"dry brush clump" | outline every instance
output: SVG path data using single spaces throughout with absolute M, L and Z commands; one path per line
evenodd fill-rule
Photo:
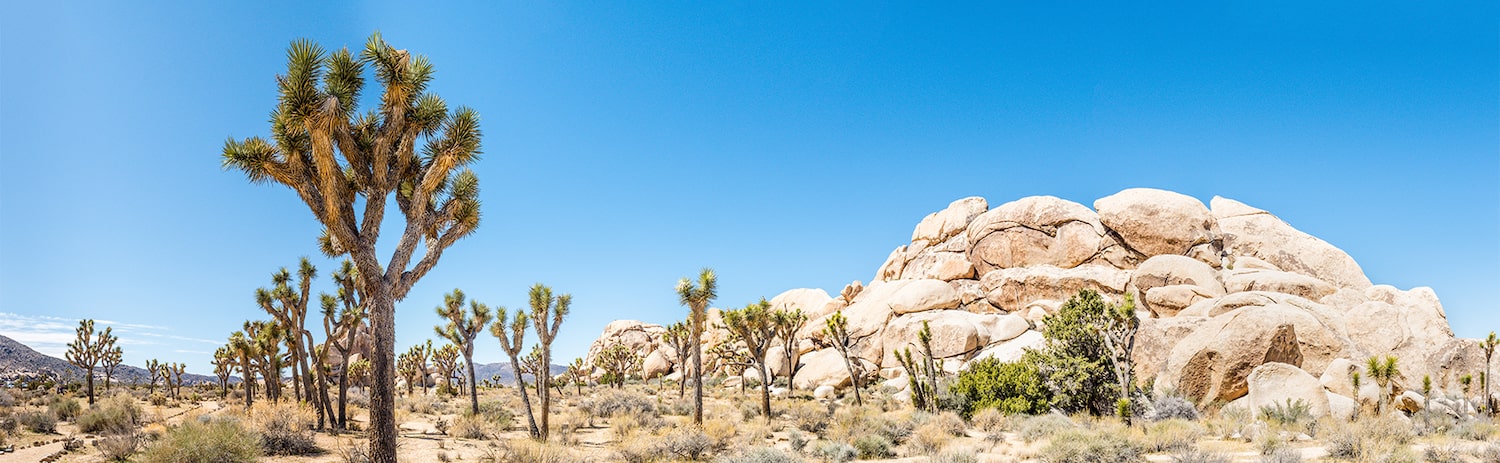
M 318 453 L 322 451 L 316 446 L 312 430 L 315 418 L 314 412 L 305 404 L 288 402 L 257 402 L 249 411 L 247 418 L 250 429 L 260 437 L 260 443 L 266 454 L 273 455 L 306 455 Z
M 144 463 L 247 463 L 259 461 L 261 455 L 260 436 L 245 427 L 239 420 L 231 418 L 212 419 L 185 419 L 182 424 L 169 430 L 143 452 L 140 461 Z
M 120 394 L 100 401 L 78 416 L 76 423 L 81 431 L 85 433 L 116 434 L 128 433 L 134 430 L 141 422 L 142 410 L 136 403 L 134 398 L 125 394 Z
M 714 463 L 802 463 L 803 459 L 794 453 L 789 453 L 773 447 L 758 446 L 749 448 L 729 455 L 723 455 L 715 459 Z
M 1146 424 L 1142 443 L 1148 452 L 1167 452 L 1193 450 L 1198 440 L 1207 434 L 1207 429 L 1195 422 L 1178 419 L 1169 419 Z
M 1042 449 L 1039 458 L 1042 463 L 1125 463 L 1138 461 L 1143 453 L 1143 447 L 1119 433 L 1108 430 L 1066 429 L 1053 434 L 1048 445 Z

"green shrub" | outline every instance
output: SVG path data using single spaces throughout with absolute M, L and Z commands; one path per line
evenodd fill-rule
M 131 432 L 140 423 L 141 410 L 132 397 L 125 395 L 118 395 L 100 401 L 79 416 L 76 422 L 81 432 L 88 433 L 96 433 L 115 434 Z
M 49 402 L 47 407 L 50 413 L 58 419 L 64 421 L 71 421 L 75 419 L 82 409 L 80 402 L 76 399 L 58 396 L 53 396 Z
M 1032 442 L 1067 429 L 1075 428 L 1075 424 L 1066 417 L 1055 413 L 1043 415 L 1023 417 L 1016 426 L 1019 436 L 1026 442 Z
M 160 392 L 151 393 L 148 399 L 149 403 L 155 406 L 163 406 L 167 405 L 168 401 L 168 397 Z
M 1037 375 L 1030 381 L 1046 385 L 1049 397 L 1048 405 L 1066 413 L 1089 413 L 1097 416 L 1114 414 L 1116 400 L 1119 396 L 1110 353 L 1098 328 L 1108 324 L 1109 303 L 1093 290 L 1085 289 L 1069 299 L 1056 313 L 1045 317 L 1042 322 L 1046 345 L 1039 350 L 1027 350 L 1019 363 L 1035 365 Z
M 1008 415 L 1044 413 L 1048 409 L 1049 392 L 1038 379 L 1039 373 L 1035 364 L 1023 361 L 1013 362 L 1001 362 L 991 356 L 972 364 L 958 376 L 949 389 L 950 393 L 966 398 L 967 409 L 958 410 L 966 417 L 970 417 L 979 410 L 994 409 Z
M 486 401 L 479 404 L 479 413 L 487 421 L 501 429 L 507 429 L 513 424 L 515 417 L 513 412 L 510 408 L 507 403 L 500 401 Z
M 811 454 L 815 457 L 833 463 L 843 463 L 851 461 L 855 459 L 859 456 L 859 451 L 853 446 L 847 443 L 831 441 L 819 441 L 813 447 Z
M 1059 432 L 1053 436 L 1049 444 L 1042 449 L 1039 459 L 1044 463 L 1123 463 L 1139 461 L 1143 452 L 1141 447 L 1122 436 L 1105 431 L 1094 431 L 1073 429 Z
M 803 460 L 799 457 L 771 447 L 752 447 L 752 448 L 739 452 L 729 456 L 722 456 L 714 460 L 717 463 L 801 463 Z
M 1262 420 L 1285 427 L 1299 426 L 1304 423 L 1312 420 L 1310 405 L 1305 400 L 1288 398 L 1284 403 L 1275 403 L 1261 407 L 1258 414 Z
M 25 411 L 15 415 L 19 424 L 31 432 L 43 434 L 50 434 L 56 432 L 56 426 L 58 421 L 55 415 L 50 411 Z
M 1449 430 L 1449 434 L 1454 437 L 1467 440 L 1480 441 L 1489 441 L 1500 435 L 1500 429 L 1487 418 L 1482 417 L 1477 419 L 1462 421 Z
M 212 419 L 208 420 L 187 420 L 181 425 L 170 430 L 159 440 L 141 454 L 142 463 L 245 463 L 256 462 L 260 457 L 260 438 L 233 419 Z
M 827 407 L 817 403 L 810 402 L 799 402 L 788 407 L 786 411 L 790 416 L 798 429 L 808 432 L 820 433 L 827 427 L 831 418 Z
M 884 436 L 876 434 L 875 435 L 858 436 L 852 444 L 858 452 L 859 458 L 864 459 L 882 459 L 891 458 L 895 456 L 892 450 L 893 445 L 891 441 Z
M 894 445 L 899 445 L 903 443 L 913 434 L 915 426 L 913 422 L 909 420 L 896 419 L 885 415 L 880 415 L 867 420 L 866 425 L 870 427 L 869 431 L 885 439 Z

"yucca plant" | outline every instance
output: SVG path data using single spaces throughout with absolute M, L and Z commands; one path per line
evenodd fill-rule
M 320 248 L 331 257 L 349 255 L 362 275 L 360 288 L 368 306 L 374 344 L 369 437 L 373 463 L 394 463 L 397 433 L 394 412 L 394 304 L 406 297 L 411 287 L 434 267 L 446 249 L 478 228 L 480 217 L 478 177 L 466 167 L 480 157 L 479 113 L 464 107 L 451 111 L 442 99 L 426 91 L 435 71 L 428 58 L 391 47 L 378 33 L 371 36 L 358 56 L 345 48 L 329 53 L 311 40 L 295 40 L 287 50 L 287 73 L 278 77 L 278 104 L 271 114 L 271 137 L 227 140 L 222 151 L 224 166 L 243 172 L 254 183 L 275 182 L 293 190 L 323 227 Z M 405 224 L 386 263 L 376 253 L 388 202 L 394 197 Z M 357 104 L 366 82 L 367 65 L 383 89 L 375 108 L 361 112 Z

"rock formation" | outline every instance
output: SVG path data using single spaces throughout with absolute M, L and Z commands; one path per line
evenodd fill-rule
M 1437 296 L 1427 287 L 1405 290 L 1371 283 L 1352 257 L 1330 244 L 1298 230 L 1268 212 L 1217 196 L 1207 206 L 1191 197 L 1163 190 L 1129 189 L 1096 201 L 1093 208 L 1050 196 L 1022 198 L 991 209 L 983 198 L 963 198 L 924 218 L 913 231 L 911 242 L 895 248 L 867 286 L 855 281 L 835 297 L 820 289 L 791 289 L 771 299 L 775 308 L 800 308 L 811 317 L 797 344 L 802 353 L 797 388 L 844 387 L 850 382 L 839 355 L 818 336 L 828 315 L 841 310 L 857 340 L 855 350 L 871 372 L 889 380 L 903 374 L 891 352 L 915 342 L 916 327 L 928 321 L 934 333 L 933 348 L 951 371 L 984 356 L 1014 361 L 1024 350 L 1044 343 L 1037 325 L 1081 289 L 1094 289 L 1114 302 L 1133 294 L 1142 323 L 1135 352 L 1137 377 L 1163 388 L 1175 388 L 1202 404 L 1308 398 L 1319 413 L 1348 413 L 1360 394 L 1349 386 L 1348 376 L 1369 357 L 1392 355 L 1400 358 L 1403 385 L 1417 384 L 1429 374 L 1437 387 L 1456 392 L 1460 375 L 1477 373 L 1483 360 L 1475 340 L 1455 339 Z M 647 360 L 649 376 L 676 374 L 682 367 L 660 340 L 661 327 L 632 320 L 611 323 L 590 350 L 590 358 L 609 343 L 624 342 Z M 727 339 L 721 329 L 708 331 L 705 346 Z M 715 359 L 706 359 L 708 372 L 726 368 Z

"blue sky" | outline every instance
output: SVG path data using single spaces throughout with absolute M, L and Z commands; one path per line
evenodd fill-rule
M 256 5 L 12 2 L 0 18 L 0 331 L 55 352 L 77 318 L 92 317 L 131 325 L 125 361 L 138 366 L 150 357 L 187 362 L 193 372 L 208 372 L 208 352 L 248 318 L 263 318 L 251 295 L 275 270 L 306 254 L 318 258 L 324 291 L 334 263 L 317 255 L 315 221 L 288 189 L 254 184 L 219 167 L 223 140 L 265 134 L 287 43 L 306 36 L 330 48 L 359 46 L 377 28 L 394 46 L 430 56 L 439 72 L 430 90 L 483 115 L 485 158 L 478 163 L 485 220 L 476 234 L 458 243 L 398 307 L 398 349 L 433 336 L 434 306 L 455 286 L 489 305 L 520 306 L 534 281 L 574 294 L 575 308 L 555 347 L 562 360 L 580 355 L 608 321 L 625 317 L 665 323 L 683 316 L 671 290 L 676 280 L 709 265 L 721 273 L 721 305 L 736 306 L 798 286 L 837 290 L 851 280 L 866 280 L 923 216 L 962 196 L 983 195 L 994 205 L 1029 195 L 1054 195 L 1086 204 L 1127 187 L 1163 187 L 1207 200 L 1217 194 L 1263 208 L 1351 253 L 1376 283 L 1435 287 L 1458 334 L 1473 337 L 1500 327 L 1500 96 L 1500 9 L 1494 3 L 1238 2 L 1225 5 L 888 5 L 740 2 L 594 3 L 480 2 L 426 9 L 403 3 L 266 2 Z M 487 337 L 475 360 L 500 361 L 499 345 Z

